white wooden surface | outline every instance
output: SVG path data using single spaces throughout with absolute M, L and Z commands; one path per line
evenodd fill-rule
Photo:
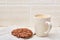
M 60 0 L 0 0 L 0 26 L 7 26 L 15 24 L 19 24 L 21 22 L 25 23 L 25 22 L 29 23 L 31 16 L 36 13 L 43 13 L 48 14 L 52 16 L 52 22 L 53 26 L 60 26 Z M 13 22 L 12 23 L 12 21 L 13 21 Z M 17 23 L 17 21 L 18 21 L 18 22 Z
M 31 38 L 26 40 L 60 40 L 60 27 L 52 27 L 52 28 L 48 36 L 46 37 L 39 37 L 35 35 Z M 10 31 L 18 27 L 17 25 L 17 27 L 13 26 L 9 26 L 11 27 L 0 27 L 0 40 L 22 40 L 24 39 L 17 38 L 13 36 L 10 34 L 12 32 Z M 29 28 L 34 32 L 35 32 L 32 26 L 31 28 L 29 27 L 27 27 Z M 23 26 L 24 25 L 20 25 L 19 28 Z M 25 26 L 27 26 L 26 24 Z

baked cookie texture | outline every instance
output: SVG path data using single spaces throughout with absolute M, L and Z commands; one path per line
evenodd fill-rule
M 18 38 L 28 38 L 32 37 L 33 33 L 30 29 L 24 28 L 17 28 L 19 29 L 14 29 L 11 33 L 12 35 L 17 37 Z

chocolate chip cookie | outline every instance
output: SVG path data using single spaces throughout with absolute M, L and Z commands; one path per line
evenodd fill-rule
M 17 37 L 20 38 L 28 38 L 32 37 L 33 33 L 30 29 L 24 28 L 17 28 L 19 29 L 14 29 L 11 33 L 12 35 Z

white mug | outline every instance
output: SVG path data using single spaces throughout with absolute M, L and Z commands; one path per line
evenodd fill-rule
M 35 22 L 35 31 L 37 36 L 47 36 L 50 31 L 52 27 L 51 23 L 50 20 L 51 22 L 51 17 L 48 15 L 42 14 L 38 14 L 34 16 Z

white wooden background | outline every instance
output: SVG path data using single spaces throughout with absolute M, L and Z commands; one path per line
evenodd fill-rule
M 60 0 L 0 0 L 0 26 L 9 26 L 14 24 L 27 23 L 27 25 L 30 21 L 30 18 L 32 18 L 32 15 L 36 13 L 43 13 L 48 14 L 52 16 L 52 22 L 53 26 L 60 26 Z

